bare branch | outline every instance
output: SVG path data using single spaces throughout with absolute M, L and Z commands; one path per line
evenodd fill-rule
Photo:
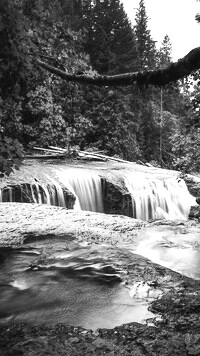
M 189 75 L 194 71 L 200 69 L 200 47 L 197 47 L 189 52 L 187 55 L 177 61 L 178 62 L 170 63 L 166 68 L 162 69 L 150 70 L 138 72 L 127 73 L 116 75 L 97 75 L 93 77 L 88 75 L 82 74 L 81 75 L 71 74 L 52 66 L 38 59 L 36 60 L 36 64 L 63 79 L 63 80 L 77 82 L 85 84 L 91 84 L 101 86 L 111 86 L 109 85 L 118 86 L 124 86 L 137 84 L 138 85 L 155 85 L 162 86 L 166 84 L 177 80 Z

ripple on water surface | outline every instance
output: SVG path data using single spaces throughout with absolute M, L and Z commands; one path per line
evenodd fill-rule
M 53 325 L 57 323 L 61 323 L 93 329 L 101 327 L 111 328 L 129 322 L 144 322 L 148 318 L 155 316 L 147 310 L 148 304 L 145 299 L 134 298 L 130 291 L 122 282 L 120 275 L 120 258 L 123 258 L 123 253 L 114 248 L 103 246 L 85 246 L 71 241 L 51 239 L 34 243 L 29 243 L 20 248 L 13 249 L 5 248 L 0 248 L 0 297 L 1 301 L 0 308 L 0 321 L 2 325 L 11 322 L 27 322 L 33 324 Z

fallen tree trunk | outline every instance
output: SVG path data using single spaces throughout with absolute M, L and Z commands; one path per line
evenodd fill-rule
M 117 162 L 128 163 L 135 163 L 133 162 L 127 161 L 119 158 L 107 156 L 108 155 L 104 155 L 97 153 L 94 152 L 80 151 L 80 154 L 85 155 L 97 157 L 102 158 L 108 160 L 112 160 Z
M 48 155 L 42 154 L 44 155 L 25 155 L 24 158 L 27 159 L 52 159 L 57 158 L 55 159 L 60 158 L 66 158 L 66 155 L 64 154 L 54 154 Z
M 37 65 L 60 77 L 64 80 L 68 81 L 77 82 L 85 84 L 91 84 L 101 86 L 113 85 L 114 86 L 124 86 L 137 84 L 138 85 L 154 85 L 163 86 L 168 83 L 172 82 L 185 77 L 189 75 L 194 71 L 200 69 L 200 47 L 197 47 L 189 52 L 186 56 L 174 63 L 170 63 L 167 67 L 162 69 L 150 70 L 138 72 L 134 72 L 115 75 L 101 75 L 91 76 L 84 74 L 82 75 L 70 74 L 53 66 L 46 63 L 38 59 L 36 62 Z
M 49 146 L 49 148 L 55 151 L 61 152 L 65 153 L 63 152 L 67 152 L 66 149 L 61 148 L 59 147 L 53 146 Z
M 61 152 L 60 150 L 59 152 L 54 149 L 45 148 L 37 147 L 33 147 L 34 150 L 37 150 L 47 152 L 53 153 L 59 155 L 61 153 L 63 153 L 63 151 Z

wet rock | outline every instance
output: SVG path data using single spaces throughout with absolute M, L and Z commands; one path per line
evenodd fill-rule
M 114 184 L 108 180 L 104 179 L 103 180 L 103 196 L 104 208 L 104 212 L 108 214 L 118 214 L 133 217 L 132 200 L 131 196 L 123 186 L 123 184 Z
M 184 179 L 185 182 L 191 195 L 194 195 L 192 196 L 196 197 L 200 196 L 200 179 L 199 177 L 188 174 L 183 174 L 185 175 L 180 175 L 181 178 Z
M 199 195 L 196 199 L 197 204 L 199 204 L 200 206 L 200 197 Z
M 192 206 L 190 210 L 189 218 L 192 219 L 200 219 L 200 206 L 198 205 L 196 206 Z
M 83 334 L 81 329 L 71 327 L 64 325 L 59 325 L 52 329 L 37 327 L 30 327 L 23 325 L 6 328 L 0 330 L 0 350 L 2 356 L 15 355 L 23 355 L 27 356 L 32 355 L 57 355 L 61 356 L 68 355 L 82 356 L 91 355 L 115 355 L 158 356 L 162 355 L 165 356 L 178 355 L 182 356 L 191 355 L 197 355 L 197 351 L 199 347 L 199 334 L 194 335 L 189 333 L 185 334 L 168 329 L 156 327 L 148 327 L 135 323 L 130 324 L 110 329 L 100 329 L 97 336 L 92 332 Z M 74 338 L 77 341 L 74 343 Z

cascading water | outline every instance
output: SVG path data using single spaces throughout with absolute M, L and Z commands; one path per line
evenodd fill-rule
M 78 210 L 82 210 L 98 212 L 103 212 L 103 202 L 102 193 L 101 178 L 96 174 L 90 171 L 91 172 L 81 169 L 63 169 L 55 172 L 58 178 L 62 183 L 68 189 L 75 195 L 76 199 L 75 205 L 74 209 Z
M 195 199 L 190 195 L 185 182 L 181 179 L 173 177 L 173 178 L 160 179 L 156 178 L 152 179 L 144 177 L 144 175 L 140 173 L 136 173 L 132 174 L 128 174 L 125 178 L 125 184 L 132 197 L 133 211 L 133 217 L 146 221 L 151 219 L 162 218 L 170 219 L 172 220 L 176 219 L 187 220 L 190 210 L 192 204 L 195 204 Z
M 56 169 L 51 167 L 51 171 L 48 175 L 45 173 L 42 180 L 48 184 L 39 184 L 37 180 L 32 184 L 24 183 L 16 185 L 5 186 L 0 189 L 0 202 L 24 202 L 46 204 L 70 208 L 70 209 L 91 211 L 98 212 L 104 212 L 103 203 L 103 198 L 116 200 L 112 190 L 106 197 L 106 192 L 103 193 L 101 177 L 94 171 L 79 167 L 75 168 L 65 167 L 59 165 Z M 172 220 L 176 219 L 185 220 L 188 218 L 191 206 L 196 205 L 195 198 L 190 195 L 184 181 L 176 177 L 162 178 L 155 177 L 142 172 L 122 173 L 125 185 L 132 198 L 133 213 L 133 217 L 146 221 L 153 219 L 158 219 L 163 218 Z M 76 200 L 74 205 L 74 196 Z M 116 204 L 121 204 L 121 201 Z
M 52 182 L 54 187 L 55 187 L 55 192 L 57 193 L 53 195 L 53 201 L 52 205 L 56 205 L 63 207 L 66 207 L 65 199 L 64 196 L 62 187 L 61 187 L 57 181 L 48 175 L 46 173 L 46 177 Z M 56 203 L 56 197 L 57 199 L 57 204 Z
M 24 183 L 20 185 L 14 186 L 6 186 L 0 189 L 0 202 L 30 202 L 42 204 L 46 204 L 59 206 L 66 207 L 63 191 L 58 182 L 54 181 L 52 178 L 48 177 L 48 179 L 52 181 L 54 185 L 43 186 L 37 183 L 31 184 L 26 184 Z

